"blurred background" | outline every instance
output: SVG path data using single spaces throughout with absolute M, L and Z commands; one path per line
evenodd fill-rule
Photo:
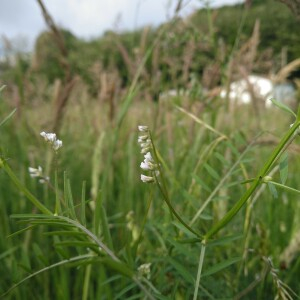
M 0 157 L 5 159 L 21 182 L 50 210 L 54 211 L 56 195 L 52 189 L 29 176 L 28 168 L 41 166 L 52 184 L 57 183 L 59 193 L 63 195 L 66 188 L 73 199 L 77 216 L 82 210 L 82 194 L 86 195 L 85 225 L 107 243 L 107 231 L 94 227 L 96 201 L 100 194 L 111 235 L 109 242 L 118 257 L 134 270 L 143 263 L 151 263 L 151 283 L 168 299 L 192 299 L 200 248 L 200 243 L 181 243 L 175 238 L 189 237 L 171 217 L 154 185 L 150 188 L 141 182 L 139 166 L 143 156 L 139 152 L 137 125 L 148 125 L 164 163 L 168 191 L 174 207 L 193 228 L 203 234 L 221 219 L 244 193 L 248 185 L 241 183 L 255 177 L 294 120 L 293 116 L 275 107 L 268 99 L 273 98 L 297 112 L 300 98 L 300 6 L 297 0 L 198 1 L 194 0 L 110 0 L 0 0 L 0 87 L 5 85 L 0 94 L 0 127 Z M 298 190 L 288 190 L 264 184 L 248 203 L 218 237 L 235 235 L 236 239 L 209 249 L 205 258 L 204 272 L 217 265 L 220 272 L 203 278 L 199 294 L 202 299 L 285 299 L 283 282 L 299 294 L 300 206 Z M 52 232 L 53 228 L 47 225 L 9 237 L 25 227 L 9 216 L 13 214 L 35 213 L 39 212 L 14 185 L 2 168 L 0 174 L 0 295 L 20 280 L 38 270 L 88 251 L 68 235 L 62 237 L 62 244 Z M 9 299 L 142 299 L 143 294 L 132 282 L 108 266 L 93 265 L 90 270 L 84 263 L 73 268 L 58 268 L 31 279 L 13 291 Z M 300 148 L 298 139 L 286 150 L 287 154 L 272 170 L 273 180 L 297 189 L 299 185 Z M 55 132 L 63 144 L 56 158 L 39 135 L 42 131 Z M 141 239 L 136 241 L 137 232 L 145 225 Z M 153 204 L 148 211 L 147 200 L 153 196 Z M 69 216 L 68 207 L 63 207 L 63 215 Z M 17 109 L 8 121 L 4 118 Z

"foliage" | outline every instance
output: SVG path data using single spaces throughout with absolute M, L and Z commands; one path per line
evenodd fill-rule
M 228 22 L 223 23 L 213 14 L 241 13 L 242 6 L 202 11 L 206 18 L 195 15 L 187 22 L 176 18 L 156 29 L 146 28 L 136 32 L 119 34 L 108 32 L 100 39 L 88 42 L 81 41 L 68 32 L 63 32 L 68 50 L 65 62 L 49 38 L 49 33 L 43 33 L 36 45 L 37 61 L 36 69 L 18 66 L 18 77 L 1 77 L 8 87 L 0 89 L 0 213 L 0 279 L 0 297 L 7 299 L 147 299 L 296 299 L 300 292 L 298 276 L 300 270 L 299 245 L 300 235 L 298 171 L 300 166 L 298 141 L 300 113 L 275 100 L 271 109 L 260 105 L 239 106 L 226 100 L 220 101 L 219 92 L 213 90 L 219 83 L 223 83 L 242 66 L 244 45 L 255 44 L 250 50 L 256 50 L 254 24 L 241 26 L 239 17 L 235 29 L 227 31 Z M 53 113 L 61 110 L 61 125 L 56 133 L 63 145 L 60 149 L 42 139 L 39 132 L 52 130 L 55 120 Z M 222 48 L 218 45 L 219 38 L 233 32 L 236 36 Z M 73 89 L 65 90 L 59 87 L 66 77 L 69 69 Z M 175 95 L 168 93 L 158 96 L 161 91 L 167 91 L 171 87 L 184 88 Z M 259 11 L 263 6 L 260 1 L 253 1 L 253 7 L 245 14 L 251 17 L 251 9 Z M 152 183 L 146 184 L 139 179 L 146 171 Z M 62 110 L 59 96 L 65 91 L 65 105 Z M 255 56 L 251 62 L 259 68 L 259 61 Z M 138 125 L 149 126 L 138 133 Z M 52 63 L 46 69 L 45 59 Z

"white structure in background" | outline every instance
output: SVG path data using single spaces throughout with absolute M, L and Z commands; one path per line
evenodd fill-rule
M 243 79 L 238 81 L 232 82 L 229 87 L 228 93 L 228 97 L 231 102 L 238 104 L 247 104 L 251 103 L 253 95 L 257 99 L 262 99 L 266 101 L 265 105 L 266 107 L 270 106 L 271 102 L 265 100 L 273 96 L 272 94 L 273 90 L 273 86 L 272 82 L 268 79 L 259 76 L 253 75 L 248 75 L 247 79 Z M 226 89 L 222 89 L 220 93 L 221 98 L 227 98 L 227 93 Z
M 251 103 L 253 97 L 259 100 L 265 101 L 265 106 L 269 108 L 272 104 L 269 98 L 274 98 L 278 101 L 288 103 L 292 103 L 295 99 L 295 90 L 292 84 L 286 83 L 277 84 L 273 84 L 271 80 L 260 76 L 252 75 L 248 75 L 247 79 L 243 79 L 238 81 L 232 82 L 229 87 L 228 95 L 229 101 L 238 104 L 247 104 Z M 227 91 L 223 88 L 220 93 L 221 98 L 225 99 L 227 96 Z
M 166 99 L 179 97 L 188 96 L 188 90 L 181 89 L 175 90 L 177 89 L 171 89 L 164 92 L 161 92 L 159 95 L 159 99 Z

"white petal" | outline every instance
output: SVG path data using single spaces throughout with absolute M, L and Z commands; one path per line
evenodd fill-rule
M 150 183 L 155 181 L 153 177 L 148 176 L 141 174 L 141 180 L 145 183 Z
M 140 125 L 139 124 L 138 129 L 140 132 L 148 132 L 149 130 L 148 126 Z
M 144 155 L 145 161 L 146 162 L 154 162 L 154 161 L 150 152 L 148 152 Z
M 147 170 L 151 170 L 150 166 L 148 166 L 150 165 L 144 162 L 143 161 L 140 165 L 140 167 L 144 170 L 149 171 Z

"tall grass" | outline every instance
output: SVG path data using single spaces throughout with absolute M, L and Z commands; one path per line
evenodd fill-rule
M 107 103 L 91 97 L 85 84 L 78 79 L 70 91 L 68 98 L 59 114 L 58 138 L 63 141 L 63 147 L 56 151 L 40 136 L 40 132 L 50 130 L 57 124 L 58 105 L 55 84 L 45 91 L 37 90 L 33 101 L 25 100 L 31 88 L 24 86 L 24 100 L 16 110 L 10 101 L 13 97 L 10 87 L 1 91 L 0 100 L 0 210 L 1 214 L 0 255 L 0 297 L 7 299 L 298 299 L 300 266 L 299 253 L 300 210 L 298 185 L 299 155 L 298 139 L 300 115 L 275 101 L 272 108 L 232 105 L 216 96 L 203 95 L 197 81 L 187 87 L 186 92 L 175 97 L 167 96 L 155 102 L 146 100 L 148 78 L 144 67 L 160 46 L 160 35 L 151 47 L 144 51 L 137 66 L 129 66 L 133 71 L 131 84 L 123 89 L 117 104 L 111 98 Z M 153 168 L 146 172 L 139 167 L 144 158 L 138 140 L 140 135 L 146 135 L 144 148 L 151 153 Z M 40 184 L 39 178 L 31 178 L 27 168 L 43 168 L 43 180 L 49 175 L 49 181 Z M 210 41 L 215 48 L 213 24 L 211 23 Z M 151 183 L 141 182 L 141 173 L 149 176 Z M 138 132 L 138 125 L 147 125 L 146 131 Z M 185 52 L 187 63 L 195 53 Z M 230 61 L 239 64 L 231 53 Z
M 4 296 L 19 299 L 26 297 L 51 298 L 76 298 L 122 299 L 147 297 L 151 298 L 217 298 L 221 295 L 230 298 L 241 295 L 251 298 L 272 298 L 287 291 L 292 295 L 287 285 L 297 292 L 299 264 L 296 254 L 291 258 L 283 258 L 284 250 L 292 245 L 299 228 L 297 190 L 283 189 L 271 182 L 281 182 L 279 175 L 287 170 L 279 166 L 271 181 L 265 177 L 273 166 L 270 160 L 280 163 L 263 144 L 263 139 L 271 134 L 267 133 L 257 138 L 247 128 L 255 128 L 250 110 L 245 112 L 243 107 L 238 108 L 243 116 L 243 122 L 235 130 L 230 123 L 223 122 L 227 115 L 221 104 L 217 110 L 208 110 L 200 117 L 182 108 L 186 103 L 178 103 L 180 110 L 169 100 L 157 103 L 148 103 L 147 108 L 137 100 L 131 104 L 120 128 L 106 128 L 98 123 L 92 131 L 78 115 L 76 106 L 80 106 L 81 116 L 88 115 L 92 117 L 102 108 L 80 102 L 68 110 L 60 137 L 64 145 L 57 153 L 57 164 L 51 157 L 52 150 L 39 135 L 43 121 L 38 110 L 30 110 L 32 118 L 26 120 L 26 128 L 13 114 L 1 127 L 2 145 L 1 164 L 1 204 L 3 233 L 1 237 L 1 293 L 10 292 Z M 143 160 L 137 141 L 137 124 L 148 124 L 152 130 L 152 137 L 168 197 L 167 205 L 163 204 L 166 195 L 154 184 L 141 183 L 139 164 Z M 263 116 L 271 123 L 276 114 L 283 122 L 272 134 L 285 137 L 275 148 L 279 154 L 298 127 L 298 121 L 289 129 L 290 117 L 274 107 Z M 290 147 L 287 179 L 281 185 L 297 188 L 298 149 Z M 49 159 L 48 174 L 54 190 L 29 177 L 27 167 L 46 166 Z M 139 275 L 138 267 L 151 262 L 150 274 Z M 276 273 L 282 285 L 271 283 Z M 9 111 L 7 104 L 2 100 L 2 111 Z M 71 127 L 68 118 L 78 118 Z M 241 206 L 250 195 L 247 207 Z M 37 285 L 38 289 L 33 292 L 30 285 Z M 252 188 L 249 184 L 258 185 L 259 189 Z M 271 190 L 261 189 L 271 184 Z M 117 130 L 117 139 L 111 134 Z

